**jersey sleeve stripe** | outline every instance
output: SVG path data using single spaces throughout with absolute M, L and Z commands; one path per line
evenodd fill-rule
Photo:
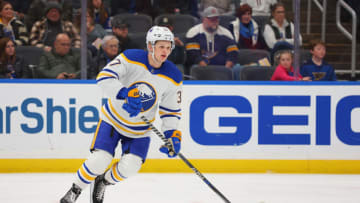
M 178 84 L 176 81 L 169 77 L 165 75 L 161 74 L 157 74 L 157 76 L 161 77 L 170 81 L 177 86 L 181 85 L 183 83 L 181 80 Z
M 114 77 L 104 77 L 100 79 L 97 79 L 96 82 L 97 83 L 103 80 L 108 79 L 114 79 Z
M 175 112 L 171 113 L 163 112 L 164 111 L 159 111 L 159 114 L 160 116 L 165 115 L 176 115 L 180 116 L 183 114 Z
M 123 54 L 125 53 L 121 53 L 121 56 L 129 63 L 135 64 L 141 66 L 147 70 L 148 70 L 147 66 L 145 64 L 135 61 L 129 59 Z
M 170 117 L 174 117 L 180 120 L 182 118 L 180 117 L 175 115 L 171 115 L 168 114 L 160 116 L 160 118 Z
M 160 109 L 171 112 L 179 112 L 182 110 L 180 109 L 175 109 L 175 110 L 163 107 L 164 106 L 159 106 Z
M 117 77 L 117 79 L 119 79 L 119 75 L 114 71 L 106 68 L 101 71 L 102 72 L 107 72 L 111 73 Z

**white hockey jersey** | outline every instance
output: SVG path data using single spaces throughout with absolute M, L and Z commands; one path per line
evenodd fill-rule
M 98 87 L 99 85 L 109 100 L 102 106 L 100 118 L 111 125 L 120 133 L 125 136 L 135 138 L 145 137 L 149 135 L 149 127 L 139 118 L 143 115 L 153 123 L 159 107 L 159 113 L 162 120 L 162 131 L 177 129 L 181 114 L 182 78 L 182 74 L 173 63 L 169 61 L 165 61 L 160 68 L 155 68 L 150 65 L 148 59 L 148 52 L 143 50 L 134 49 L 130 49 L 123 52 L 112 61 L 106 65 L 96 78 Z M 140 94 L 143 108 L 139 115 L 135 117 L 130 117 L 128 112 L 122 108 L 124 101 L 116 98 L 121 88 L 125 87 L 128 88 L 132 86 L 136 86 Z

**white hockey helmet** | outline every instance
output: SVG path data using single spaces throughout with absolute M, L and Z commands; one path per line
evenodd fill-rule
M 166 27 L 160 26 L 152 26 L 147 33 L 146 38 L 146 44 L 147 46 L 150 42 L 153 47 L 157 41 L 161 40 L 166 41 L 170 41 L 171 43 L 171 48 L 172 50 L 175 48 L 174 37 L 173 33 Z

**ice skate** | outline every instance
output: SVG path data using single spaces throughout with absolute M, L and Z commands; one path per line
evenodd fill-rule
M 79 187 L 75 184 L 73 184 L 71 188 L 60 201 L 60 203 L 75 203 L 75 202 L 81 193 L 81 188 Z
M 101 175 L 97 177 L 96 177 L 95 181 L 92 183 L 91 188 L 91 203 L 103 203 L 104 195 L 106 187 L 107 186 L 112 184 L 106 180 L 105 179 L 105 173 Z

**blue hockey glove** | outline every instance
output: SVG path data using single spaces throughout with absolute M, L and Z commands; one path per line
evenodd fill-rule
M 124 99 L 125 101 L 125 102 L 122 107 L 124 109 L 130 114 L 130 117 L 132 117 L 136 116 L 140 113 L 142 108 L 141 97 L 140 97 L 138 89 L 134 86 L 135 87 L 125 88 L 125 87 L 120 90 L 117 96 L 117 99 Z
M 160 147 L 160 152 L 164 153 L 168 155 L 168 157 L 172 158 L 176 156 L 179 152 L 181 147 L 181 131 L 177 130 L 169 130 L 164 132 L 165 137 L 168 139 L 171 145 L 171 146 L 168 147 L 164 145 Z

